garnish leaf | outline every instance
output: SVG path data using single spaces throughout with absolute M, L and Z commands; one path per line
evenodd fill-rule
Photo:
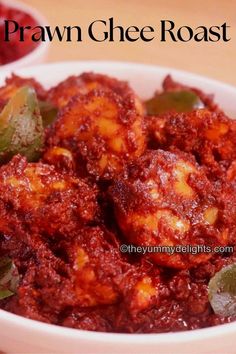
M 196 109 L 205 107 L 204 106 L 200 99 L 194 92 L 190 91 L 181 91 L 174 91 L 164 92 L 155 96 L 151 99 L 147 101 L 146 100 L 147 115 L 155 115 L 162 114 L 168 112 L 175 112 L 179 113 L 184 112 L 189 112 Z
M 36 94 L 34 89 L 29 87 L 23 87 L 18 90 L 8 102 L 0 114 L 0 162 L 8 162 L 15 154 L 19 153 L 27 157 L 28 161 L 34 161 L 38 159 L 40 155 L 40 150 L 43 144 L 44 131 L 43 130 L 42 118 L 40 114 L 39 106 Z
M 12 261 L 9 257 L 1 257 L 0 260 L 0 300 L 6 298 L 15 294 L 19 283 L 19 275 L 16 267 Z
M 232 264 L 225 267 L 220 270 L 220 271 L 216 273 L 209 283 L 209 300 L 211 305 L 213 309 L 216 314 L 224 317 L 236 315 L 236 264 Z
M 40 111 L 42 118 L 44 128 L 52 124 L 56 118 L 58 111 L 58 109 L 51 103 L 47 101 L 39 101 L 39 105 Z

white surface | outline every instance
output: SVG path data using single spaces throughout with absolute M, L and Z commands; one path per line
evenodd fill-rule
M 236 322 L 229 324 L 194 331 L 174 333 L 137 335 L 133 334 L 118 334 L 98 333 L 59 327 L 30 320 L 0 310 L 0 349 L 8 353 L 48 353 L 115 354 L 128 353 L 145 354 L 236 354 L 235 346 Z M 137 93 L 143 98 L 150 97 L 160 85 L 164 76 L 170 73 L 178 81 L 204 89 L 206 93 L 215 93 L 216 101 L 232 116 L 236 115 L 236 88 L 208 79 L 191 74 L 170 69 L 136 64 L 113 62 L 69 62 L 63 63 L 48 64 L 16 71 L 19 75 L 35 77 L 48 88 L 69 75 L 78 74 L 84 71 L 92 71 L 112 75 L 118 78 L 128 80 Z M 0 72 L 0 84 L 3 84 L 5 77 L 10 73 Z
M 48 52 L 49 46 L 49 42 L 39 42 L 35 49 L 26 55 L 19 59 L 15 61 L 8 64 L 2 65 L 0 65 L 0 72 L 4 70 L 12 70 L 18 68 L 26 67 L 26 66 L 39 64 L 43 63 L 46 58 Z M 48 24 L 46 20 L 43 16 L 43 15 L 33 8 L 27 5 L 16 0 L 1 0 L 1 2 L 7 6 L 21 10 L 31 15 L 36 21 L 38 25 L 40 25 L 44 26 Z

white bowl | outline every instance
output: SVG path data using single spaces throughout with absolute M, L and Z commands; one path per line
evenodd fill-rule
M 47 41 L 45 42 L 39 42 L 37 46 L 30 52 L 24 56 L 19 59 L 4 65 L 0 65 L 0 72 L 3 70 L 13 70 L 31 65 L 42 64 L 45 60 L 48 52 L 49 46 L 49 42 Z M 16 0 L 1 0 L 2 3 L 9 7 L 15 8 L 24 12 L 31 15 L 36 21 L 38 25 L 44 26 L 48 24 L 44 16 L 40 13 L 34 8 Z
M 236 322 L 209 328 L 183 332 L 160 334 L 116 334 L 84 331 L 50 325 L 31 320 L 0 310 L 0 350 L 10 353 L 54 353 L 111 354 L 124 354 L 128 353 L 143 354 L 169 354 L 173 353 L 178 354 L 235 354 Z M 23 76 L 33 76 L 48 88 L 69 75 L 81 73 L 85 71 L 92 71 L 112 75 L 118 78 L 128 80 L 137 93 L 143 98 L 149 98 L 160 85 L 163 79 L 169 72 L 178 81 L 201 88 L 208 93 L 214 93 L 216 100 L 229 115 L 236 117 L 236 88 L 219 82 L 185 72 L 167 68 L 139 64 L 115 62 L 98 62 L 89 61 L 85 62 L 76 62 L 54 63 L 17 70 L 16 73 Z M 5 78 L 10 72 L 0 72 L 0 84 L 3 84 Z

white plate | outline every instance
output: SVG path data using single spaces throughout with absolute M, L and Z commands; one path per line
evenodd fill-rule
M 108 354 L 124 354 L 128 353 L 143 354 L 200 354 L 235 354 L 236 322 L 229 324 L 186 332 L 159 334 L 112 334 L 91 332 L 59 327 L 34 321 L 0 310 L 0 349 L 8 353 L 55 353 Z M 173 69 L 139 64 L 115 62 L 98 62 L 89 61 L 85 62 L 75 62 L 55 63 L 27 68 L 16 71 L 19 75 L 28 77 L 33 76 L 48 88 L 70 75 L 75 75 L 87 71 L 92 71 L 111 75 L 121 79 L 128 80 L 137 93 L 143 98 L 149 98 L 156 89 L 160 87 L 163 78 L 170 73 L 176 80 L 202 89 L 208 93 L 214 93 L 216 100 L 230 116 L 236 117 L 236 88 L 219 82 L 185 72 L 177 71 Z M 5 77 L 10 73 L 0 72 L 0 84 L 3 84 Z

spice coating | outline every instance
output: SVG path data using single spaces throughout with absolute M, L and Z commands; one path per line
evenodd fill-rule
M 193 88 L 177 83 L 169 76 L 164 80 L 162 93 L 188 91 L 194 92 L 204 106 L 188 112 L 173 111 L 173 96 L 170 110 L 159 115 L 148 115 L 148 109 L 127 83 L 101 74 L 85 73 L 79 76 L 70 77 L 47 91 L 33 79 L 21 78 L 13 75 L 0 90 L 0 102 L 1 108 L 12 98 L 20 87 L 29 86 L 34 89 L 39 101 L 52 105 L 57 111 L 52 123 L 45 128 L 45 142 L 39 159 L 35 162 L 28 162 L 25 156 L 15 155 L 11 161 L 0 166 L 0 257 L 9 257 L 17 269 L 19 276 L 17 290 L 12 296 L 0 299 L 0 308 L 33 319 L 62 326 L 95 331 L 133 333 L 154 333 L 189 330 L 235 321 L 236 316 L 220 316 L 214 313 L 209 301 L 208 281 L 224 267 L 236 262 L 236 252 L 176 253 L 170 255 L 165 252 L 134 254 L 122 253 L 122 244 L 141 246 L 194 246 L 203 245 L 213 247 L 236 246 L 236 168 L 235 159 L 236 127 L 234 121 L 227 117 L 214 102 L 213 97 Z

